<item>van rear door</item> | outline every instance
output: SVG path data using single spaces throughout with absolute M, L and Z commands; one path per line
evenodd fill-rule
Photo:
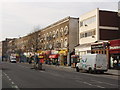
M 96 63 L 96 69 L 101 70 L 107 70 L 107 59 L 106 55 L 102 54 L 98 54 L 97 56 Z

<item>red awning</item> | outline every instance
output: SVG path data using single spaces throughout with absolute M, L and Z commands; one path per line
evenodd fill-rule
M 56 55 L 49 55 L 49 58 L 58 58 L 58 54 L 54 54 Z

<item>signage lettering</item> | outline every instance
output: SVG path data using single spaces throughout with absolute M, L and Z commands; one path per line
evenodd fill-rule
M 120 49 L 120 46 L 110 46 L 110 49 Z

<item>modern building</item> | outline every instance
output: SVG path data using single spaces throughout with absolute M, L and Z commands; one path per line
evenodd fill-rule
M 2 60 L 2 40 L 0 43 L 0 60 Z
M 99 8 L 96 9 L 80 16 L 79 21 L 79 46 L 75 47 L 75 50 L 76 54 L 80 55 L 88 53 L 91 53 L 91 44 L 93 43 L 97 43 L 99 42 L 111 40 L 120 38 L 120 35 L 117 33 L 120 33 L 119 26 L 119 22 L 118 24 L 119 19 L 118 14 L 117 12 L 111 11 L 99 10 Z

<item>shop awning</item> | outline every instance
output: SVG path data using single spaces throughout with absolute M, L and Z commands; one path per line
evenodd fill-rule
M 59 51 L 59 54 L 62 54 L 67 55 L 68 50 L 67 52 L 67 50 L 63 50 Z
M 57 54 L 53 55 L 49 55 L 49 58 L 58 58 L 59 55 Z
M 89 44 L 83 44 L 76 47 L 75 46 L 75 51 L 86 51 L 91 50 L 91 43 L 87 43 Z

